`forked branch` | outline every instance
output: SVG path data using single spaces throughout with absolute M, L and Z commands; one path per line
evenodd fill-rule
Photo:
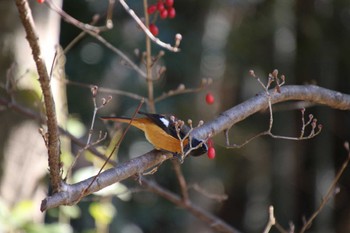
M 316 136 L 321 132 L 322 126 L 321 124 L 317 125 L 317 119 L 311 114 L 309 115 L 309 119 L 306 123 L 304 117 L 305 111 L 304 107 L 301 112 L 302 114 L 302 125 L 301 132 L 299 137 L 292 137 L 288 136 L 276 135 L 272 133 L 273 121 L 274 121 L 273 114 L 271 99 L 271 95 L 281 93 L 281 88 L 285 83 L 285 75 L 278 76 L 278 70 L 275 69 L 272 73 L 269 74 L 267 84 L 263 83 L 258 76 L 256 76 L 253 70 L 250 71 L 250 75 L 255 78 L 258 82 L 263 88 L 265 92 L 268 103 L 269 114 L 270 118 L 269 122 L 269 126 L 267 130 L 256 135 L 250 138 L 241 144 L 230 144 L 229 137 L 229 132 L 230 128 L 226 129 L 225 131 L 226 144 L 226 148 L 240 148 L 244 146 L 253 140 L 261 136 L 267 135 L 273 138 L 291 140 L 304 140 L 312 138 Z M 311 126 L 311 129 L 309 135 L 305 136 L 305 129 L 307 126 Z M 276 84 L 273 92 L 269 93 L 269 89 L 274 82 Z

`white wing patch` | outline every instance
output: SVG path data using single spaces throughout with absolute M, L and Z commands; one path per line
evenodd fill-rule
M 167 118 L 162 117 L 160 118 L 159 118 L 162 123 L 167 127 L 169 127 L 169 122 L 170 124 L 169 120 L 165 119 Z

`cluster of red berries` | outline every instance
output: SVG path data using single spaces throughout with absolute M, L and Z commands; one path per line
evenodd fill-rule
M 173 8 L 174 2 L 174 0 L 159 0 L 156 4 L 150 5 L 147 10 L 148 14 L 159 14 L 159 17 L 162 19 L 170 18 L 171 19 L 175 17 L 176 16 L 176 12 L 174 6 Z M 157 36 L 159 32 L 159 30 L 157 26 L 153 23 L 152 22 L 149 26 L 149 29 L 151 33 L 155 36 Z

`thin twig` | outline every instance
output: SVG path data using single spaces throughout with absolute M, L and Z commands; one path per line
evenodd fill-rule
M 71 174 L 72 170 L 80 157 L 80 156 L 82 153 L 90 148 L 92 148 L 97 145 L 101 142 L 105 140 L 107 138 L 107 134 L 106 132 L 103 136 L 100 132 L 100 135 L 98 139 L 94 142 L 88 144 L 79 150 L 76 156 L 75 156 L 74 160 L 71 164 L 68 169 L 65 177 L 64 180 L 68 180 L 67 179 Z
M 143 70 L 140 69 L 135 63 L 130 60 L 128 56 L 124 54 L 121 50 L 118 49 L 101 36 L 97 33 L 100 31 L 95 29 L 97 28 L 90 25 L 82 23 L 71 16 L 65 12 L 59 7 L 54 4 L 51 0 L 47 0 L 46 2 L 51 9 L 57 13 L 67 22 L 77 27 L 99 41 L 105 46 L 115 53 L 117 54 L 131 67 L 142 77 L 146 77 L 146 75 Z
M 204 143 L 209 139 L 211 135 L 210 135 L 199 143 L 194 147 L 192 145 L 192 140 L 191 133 L 193 130 L 192 120 L 188 118 L 188 122 L 189 128 L 187 129 L 188 126 L 185 125 L 184 121 L 180 120 L 176 120 L 172 115 L 172 121 L 174 122 L 177 135 L 178 138 L 180 142 L 181 153 L 180 158 L 181 163 L 183 163 L 185 158 L 186 157 L 193 151 L 203 146 Z M 200 127 L 204 123 L 203 121 L 199 121 L 197 127 Z M 186 151 L 184 150 L 187 145 L 188 147 Z M 186 134 L 182 136 L 181 134 L 186 132 Z
M 128 97 L 139 101 L 144 100 L 146 104 L 148 101 L 148 99 L 140 95 L 135 94 L 130 92 L 114 89 L 103 87 L 99 87 L 99 92 L 102 93 L 119 95 Z M 68 85 L 72 85 L 91 89 L 91 88 L 96 85 L 90 84 L 86 84 L 69 80 L 61 80 L 67 83 Z
M 93 114 L 89 131 L 88 136 L 87 143 L 85 144 L 89 145 L 93 132 L 93 128 L 95 123 L 96 115 L 99 110 L 104 107 L 112 100 L 112 96 L 109 96 L 107 99 L 103 98 L 101 99 L 102 101 L 101 105 L 98 105 L 96 102 L 96 97 L 98 92 L 98 88 L 97 86 L 93 86 L 91 89 L 92 94 L 92 98 L 94 107 Z
M 175 194 L 157 185 L 154 181 L 150 181 L 142 177 L 141 178 L 141 183 L 147 190 L 152 192 L 162 197 L 178 206 L 183 208 L 202 221 L 209 225 L 209 227 L 218 232 L 233 233 L 239 233 L 240 231 L 229 225 L 219 218 L 215 216 L 195 205 L 189 201 L 185 202 L 182 198 Z
M 6 106 L 11 109 L 15 112 L 19 113 L 23 116 L 24 116 L 28 117 L 37 121 L 41 124 L 46 124 L 46 118 L 45 118 L 40 114 L 31 110 L 31 109 L 22 106 L 15 102 L 11 102 L 11 100 L 8 100 L 0 97 L 0 106 Z M 85 148 L 86 147 L 86 143 L 77 138 L 70 133 L 66 130 L 60 127 L 59 126 L 59 131 L 61 135 L 68 137 L 73 143 L 81 148 Z M 99 158 L 104 161 L 108 160 L 107 159 L 103 154 L 98 152 L 96 148 L 89 146 L 91 147 L 87 147 L 87 150 L 94 154 Z M 108 162 L 114 166 L 116 165 L 115 161 L 110 161 Z
M 80 28 L 83 28 L 90 31 L 95 33 L 99 33 L 103 31 L 109 30 L 113 28 L 113 23 L 111 23 L 112 12 L 110 12 L 114 5 L 114 0 L 113 1 L 109 1 L 109 7 L 108 5 L 106 24 L 103 26 L 96 26 L 89 24 L 83 23 L 71 16 L 67 13 L 64 11 L 51 0 L 46 0 L 45 2 L 49 7 L 55 11 L 59 9 L 61 17 L 71 24 L 75 25 Z
M 272 110 L 270 110 L 270 118 L 269 129 L 267 130 L 257 134 L 241 143 L 242 144 L 230 144 L 229 135 L 229 129 L 224 130 L 226 142 L 226 148 L 233 148 L 238 149 L 243 147 L 249 143 L 257 138 L 262 136 L 266 136 L 266 135 L 276 139 L 292 140 L 297 141 L 310 139 L 316 136 L 321 133 L 322 127 L 322 125 L 316 125 L 316 121 L 312 121 L 312 119 L 306 122 L 305 123 L 304 116 L 304 111 L 300 111 L 302 112 L 302 127 L 301 132 L 299 137 L 284 136 L 280 135 L 276 135 L 271 132 L 273 124 Z M 309 134 L 309 135 L 304 136 L 306 126 L 308 126 L 311 125 L 311 130 Z M 269 108 L 271 108 L 271 106 L 269 103 Z M 315 130 L 316 128 L 317 126 L 317 131 Z
M 155 103 L 163 100 L 170 97 L 182 94 L 193 93 L 199 92 L 212 83 L 211 79 L 203 79 L 199 87 L 195 88 L 186 88 L 184 84 L 180 84 L 177 89 L 171 90 L 165 93 L 164 93 L 156 98 L 155 99 L 154 101 Z
M 151 47 L 150 38 L 146 36 L 146 70 L 147 78 L 146 76 L 147 81 L 148 97 L 148 105 L 147 105 L 151 113 L 155 113 L 154 92 L 153 82 L 152 75 L 152 70 L 151 51 Z M 146 28 L 150 27 L 149 26 L 149 17 L 147 9 L 148 9 L 148 5 L 147 0 L 143 0 L 144 11 L 145 17 Z M 127 6 L 125 2 L 121 1 L 120 1 L 123 6 Z M 132 11 L 129 7 L 129 11 L 131 12 Z M 129 14 L 133 15 L 130 13 L 129 13 Z
M 267 135 L 273 138 L 279 139 L 292 140 L 303 140 L 310 139 L 316 136 L 320 133 L 322 129 L 322 125 L 320 124 L 317 125 L 317 120 L 311 113 L 309 116 L 309 120 L 305 123 L 304 117 L 305 109 L 301 110 L 302 116 L 302 127 L 301 132 L 299 137 L 292 137 L 288 136 L 276 135 L 272 133 L 273 122 L 274 120 L 273 116 L 272 103 L 272 95 L 276 95 L 281 94 L 281 88 L 285 83 L 285 76 L 281 76 L 281 82 L 279 79 L 277 70 L 274 70 L 270 75 L 269 73 L 267 84 L 263 83 L 258 76 L 257 77 L 252 69 L 250 73 L 252 77 L 254 77 L 264 90 L 267 97 L 268 106 L 269 112 L 269 126 L 267 130 L 256 135 L 250 138 L 241 144 L 230 144 L 229 139 L 229 131 L 231 127 L 225 130 L 226 148 L 240 148 L 244 146 L 253 140 L 263 135 Z M 305 131 L 305 127 L 310 125 L 311 127 L 310 135 L 304 136 Z M 275 81 L 276 83 L 275 91 L 271 92 L 269 90 L 271 86 Z M 317 128 L 317 131 L 314 130 Z
M 81 32 L 71 41 L 70 42 L 64 49 L 63 51 L 65 55 L 74 45 L 75 45 L 83 38 L 84 38 L 87 33 L 84 31 Z M 90 24 L 91 25 L 95 25 L 98 21 L 100 17 L 98 16 L 100 15 L 95 15 L 95 17 L 94 15 Z
M 88 186 L 87 189 L 86 187 L 82 193 L 82 195 L 86 195 L 84 194 L 87 193 L 89 189 L 95 181 L 97 178 L 101 173 L 104 168 L 107 164 L 110 159 L 113 155 L 116 149 L 117 148 L 119 147 L 121 143 L 124 139 L 126 135 L 126 134 L 131 126 L 132 122 L 135 118 L 137 114 L 142 106 L 144 102 L 142 101 L 141 100 L 138 106 L 134 112 L 132 118 L 131 118 L 129 123 L 121 136 L 111 152 L 107 159 L 102 166 L 99 171 L 97 175 L 93 178 L 91 182 Z
M 274 208 L 271 204 L 271 206 L 269 206 L 269 220 L 263 232 L 264 233 L 269 233 L 272 227 L 275 225 L 276 221 L 274 214 Z
M 335 191 L 337 187 L 337 183 L 347 167 L 350 160 L 349 142 L 344 142 L 344 146 L 348 154 L 346 159 L 337 173 L 327 191 L 326 195 L 323 197 L 319 206 L 307 221 L 306 221 L 301 230 L 300 233 L 304 233 L 311 225 L 313 221 L 319 214 L 331 198 L 335 195 Z
M 160 46 L 169 50 L 170 51 L 174 52 L 178 52 L 181 50 L 178 48 L 179 44 L 180 43 L 175 43 L 175 46 L 171 46 L 170 44 L 162 42 L 161 40 L 156 37 L 151 33 L 146 25 L 142 21 L 135 13 L 126 3 L 124 0 L 119 0 L 119 1 L 124 8 L 135 21 L 145 33 L 147 36 L 149 38 L 154 42 Z M 147 17 L 147 13 L 146 12 L 145 17 Z M 174 37 L 179 37 L 178 35 Z M 147 19 L 146 22 L 148 21 Z
M 189 201 L 189 197 L 188 192 L 187 183 L 185 179 L 181 170 L 180 164 L 178 160 L 172 160 L 173 167 L 175 171 L 176 175 L 180 188 L 182 196 L 182 198 L 184 202 L 188 202 Z
M 228 195 L 224 194 L 217 194 L 209 193 L 208 191 L 201 187 L 197 184 L 192 184 L 194 185 L 190 185 L 189 188 L 193 188 L 195 190 L 199 193 L 208 198 L 219 202 L 222 202 L 228 199 Z

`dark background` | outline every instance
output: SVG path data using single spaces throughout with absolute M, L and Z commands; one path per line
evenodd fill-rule
M 350 89 L 350 59 L 348 55 L 350 51 L 350 3 L 346 1 L 249 1 L 175 1 L 176 19 L 158 20 L 159 38 L 172 44 L 175 33 L 182 33 L 181 53 L 166 52 L 163 61 L 167 69 L 166 77 L 155 83 L 155 93 L 160 94 L 183 83 L 188 87 L 197 86 L 202 78 L 213 78 L 214 84 L 200 93 L 170 98 L 157 104 L 157 113 L 172 113 L 184 118 L 211 120 L 221 112 L 263 90 L 247 73 L 252 68 L 263 81 L 274 68 L 286 75 L 287 84 L 298 84 L 315 83 L 321 86 L 347 93 Z M 222 218 L 230 224 L 246 232 L 261 232 L 266 223 L 268 206 L 274 205 L 278 222 L 287 229 L 290 222 L 294 223 L 297 229 L 301 228 L 303 217 L 309 217 L 318 205 L 337 169 L 346 157 L 342 145 L 349 137 L 350 114 L 320 106 L 314 106 L 306 110 L 306 115 L 312 113 L 324 127 L 322 134 L 308 141 L 290 141 L 260 137 L 241 149 L 225 149 L 223 136 L 215 138 L 217 157 L 211 162 L 204 156 L 200 158 L 189 158 L 182 167 L 189 182 L 200 184 L 215 193 L 220 186 L 229 197 L 227 201 L 218 203 L 192 191 L 192 200 Z M 117 231 L 126 222 L 133 222 L 145 232 L 192 232 L 196 225 L 201 224 L 186 212 L 151 194 L 143 192 L 135 194 L 130 202 L 115 201 L 118 213 L 110 231 Z M 102 86 L 107 83 L 113 88 L 131 91 L 143 95 L 147 95 L 146 82 L 131 70 L 120 66 L 120 58 L 101 45 L 103 56 L 94 64 L 85 64 L 80 51 L 89 43 L 97 43 L 94 39 L 87 37 L 68 53 L 66 71 L 69 79 L 86 83 L 95 83 Z M 349 174 L 347 170 L 339 185 L 341 192 L 324 209 L 313 225 L 313 232 L 346 232 L 350 231 L 349 194 Z M 135 48 L 144 51 L 144 37 L 130 17 L 121 6 L 117 5 L 114 12 L 114 29 L 102 35 L 137 62 L 133 52 Z M 301 112 L 289 105 L 293 110 L 287 111 L 277 107 L 273 132 L 283 135 L 299 135 L 301 123 Z M 266 112 L 252 117 L 231 130 L 235 143 L 242 142 L 268 127 L 268 116 Z M 91 104 L 88 91 L 69 86 L 69 111 L 80 115 L 83 121 L 90 122 Z M 78 19 L 88 22 L 93 14 L 105 12 L 100 2 L 64 1 L 64 9 Z M 119 96 L 114 96 L 112 110 L 104 109 L 105 114 L 128 115 L 138 102 Z M 174 172 L 170 164 L 164 164 L 154 176 L 158 183 L 178 192 Z M 62 22 L 61 43 L 63 47 L 74 38 L 80 31 Z M 203 99 L 208 90 L 217 98 L 214 106 L 207 105 Z M 138 15 L 142 15 L 142 6 L 140 1 L 129 1 L 130 5 Z M 143 141 L 143 134 L 131 129 L 129 133 Z M 126 151 L 133 138 L 129 136 L 121 148 Z M 155 55 L 160 49 L 157 45 L 151 44 Z M 146 203 L 145 197 L 150 198 Z
M 345 0 L 249 1 L 238 0 L 224 1 L 175 0 L 176 15 L 175 19 L 157 20 L 160 40 L 173 44 L 175 33 L 182 33 L 181 52 L 177 53 L 166 51 L 161 63 L 168 69 L 164 77 L 155 83 L 155 96 L 176 88 L 182 83 L 189 87 L 198 87 L 202 78 L 213 78 L 213 84 L 199 93 L 188 94 L 169 98 L 156 104 L 157 113 L 172 113 L 183 119 L 211 121 L 223 111 L 263 91 L 256 79 L 249 76 L 249 70 L 253 69 L 262 81 L 266 81 L 268 74 L 275 69 L 286 76 L 287 85 L 315 84 L 345 93 L 350 91 L 350 2 Z M 298 231 L 302 226 L 304 217 L 308 218 L 316 209 L 340 166 L 347 157 L 343 145 L 350 135 L 350 113 L 313 105 L 306 109 L 306 115 L 313 114 L 323 126 L 322 133 L 316 137 L 306 141 L 292 141 L 262 137 L 257 138 L 241 149 L 226 149 L 223 134 L 215 137 L 216 158 L 210 161 L 206 155 L 197 158 L 188 158 L 181 167 L 189 184 L 198 184 L 211 193 L 229 195 L 225 202 L 218 202 L 190 189 L 192 201 L 243 232 L 262 232 L 267 222 L 269 205 L 274 205 L 277 221 L 287 230 L 292 223 Z M 110 199 L 117 211 L 108 232 L 212 232 L 209 227 L 182 209 L 153 194 L 141 191 L 136 181 L 128 180 L 124 182 L 134 193 L 129 201 L 123 201 L 116 197 Z M 124 64 L 119 57 L 92 37 L 86 36 L 66 54 L 66 72 L 68 80 L 132 92 L 147 97 L 147 86 L 145 80 Z M 340 191 L 325 207 L 308 232 L 350 232 L 350 172 L 347 168 L 338 185 Z M 114 28 L 101 34 L 108 41 L 126 54 L 137 64 L 141 62 L 133 50 L 145 51 L 145 39 L 142 32 L 120 4 L 116 4 L 113 16 Z M 301 127 L 301 113 L 294 103 L 274 106 L 274 134 L 298 137 Z M 90 90 L 68 84 L 68 101 L 69 113 L 78 118 L 89 127 L 93 110 Z M 98 24 L 102 26 L 108 1 L 65 0 L 63 9 L 82 22 L 90 22 L 94 14 L 99 14 L 103 17 Z M 230 131 L 231 141 L 238 144 L 268 128 L 269 118 L 268 112 L 261 112 L 234 126 Z M 143 133 L 131 128 L 120 148 L 120 161 L 148 152 L 152 147 L 145 146 Z M 117 115 L 130 116 L 139 102 L 124 96 L 113 95 L 113 101 L 100 111 L 99 115 Z M 158 172 L 148 178 L 156 180 L 161 185 L 175 192 L 179 192 L 175 173 L 169 161 L 160 167 Z M 76 232 L 87 232 L 95 227 L 93 219 L 87 210 L 91 203 L 89 199 L 80 203 L 81 215 L 70 222 Z M 80 33 L 79 29 L 62 21 L 60 43 L 64 48 Z M 143 15 L 142 1 L 127 1 L 129 5 L 139 16 Z M 209 91 L 215 96 L 214 105 L 206 105 L 205 96 Z M 95 131 L 106 130 L 106 126 L 98 120 Z M 152 54 L 157 54 L 161 48 L 152 42 Z M 49 211 L 47 222 L 57 221 Z M 98 97 L 107 97 L 106 93 L 99 93 Z

